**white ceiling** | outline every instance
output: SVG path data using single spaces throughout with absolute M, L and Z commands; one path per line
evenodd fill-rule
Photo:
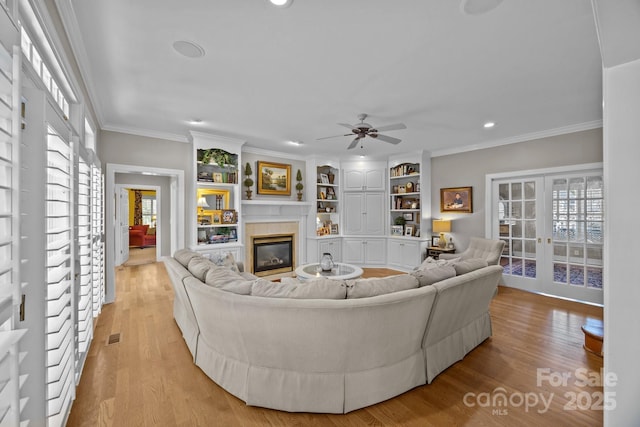
M 602 117 L 602 66 L 590 0 L 508 0 L 486 14 L 475 16 L 463 14 L 458 0 L 295 0 L 291 8 L 274 8 L 265 0 L 188 0 L 180 2 L 163 0 L 57 0 L 65 24 L 103 129 L 185 140 L 189 129 L 241 138 L 250 146 L 295 154 L 380 155 L 422 149 L 443 153 L 467 146 L 480 146 L 600 126 Z M 356 123 L 358 113 L 369 113 L 368 122 L 378 127 L 403 121 L 408 129 L 386 133 L 404 141 L 396 146 L 366 138 L 363 149 L 346 150 L 350 137 L 316 141 L 320 137 L 342 134 L 346 130 L 335 123 Z M 205 48 L 206 56 L 198 59 L 183 57 L 171 47 L 176 40 L 192 41 Z M 481 126 L 488 120 L 498 124 L 488 131 Z M 187 123 L 194 118 L 204 120 L 200 126 Z M 286 142 L 290 140 L 304 141 L 299 148 Z

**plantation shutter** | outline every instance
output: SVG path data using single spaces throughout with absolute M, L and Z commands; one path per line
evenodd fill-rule
M 12 53 L 0 45 L 0 425 L 15 426 L 20 425 L 21 413 L 26 401 L 20 401 L 20 391 L 24 378 L 20 377 L 20 361 L 24 355 L 19 353 L 19 342 L 27 331 L 17 329 L 19 308 L 22 293 L 19 274 L 19 187 L 20 87 L 20 63 L 21 53 L 19 47 L 15 47 Z
M 72 256 L 72 178 L 72 152 L 68 142 L 63 139 L 52 127 L 48 125 L 47 146 L 47 197 L 46 201 L 47 243 L 46 350 L 46 383 L 47 415 L 50 426 L 63 425 L 74 396 L 74 322 L 72 285 L 73 281 Z
M 92 179 L 91 167 L 86 163 L 81 152 L 78 163 L 77 186 L 77 236 L 78 254 L 77 289 L 76 350 L 75 380 L 78 384 L 93 334 L 92 273 L 92 199 L 91 195 Z
M 96 318 L 99 314 L 103 305 L 105 292 L 104 285 L 104 253 L 103 234 L 104 230 L 103 213 L 103 180 L 100 168 L 94 165 L 92 168 L 92 203 L 93 207 L 92 212 L 92 243 L 93 247 L 92 254 L 92 285 L 93 317 Z

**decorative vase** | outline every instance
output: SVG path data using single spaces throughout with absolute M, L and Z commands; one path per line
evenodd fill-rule
M 251 189 L 247 189 L 246 192 L 246 196 L 247 200 L 251 200 L 252 198 L 252 191 Z
M 329 182 L 329 184 L 334 184 L 335 175 L 333 173 L 329 172 L 327 175 Z
M 438 242 L 438 246 L 442 249 L 445 249 L 447 244 L 446 238 L 444 234 L 441 231 Z
M 323 255 L 320 261 L 320 267 L 322 271 L 330 271 L 334 268 L 334 263 L 332 257 L 330 253 L 323 253 Z
M 303 193 L 299 192 L 298 191 L 297 196 L 298 201 L 302 201 Z

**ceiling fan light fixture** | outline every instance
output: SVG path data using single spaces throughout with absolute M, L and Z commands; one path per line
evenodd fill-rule
M 269 3 L 273 6 L 280 8 L 286 8 L 292 5 L 293 0 L 269 0 Z

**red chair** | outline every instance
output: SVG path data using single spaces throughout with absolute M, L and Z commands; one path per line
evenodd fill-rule
M 136 246 L 140 247 L 151 246 L 156 246 L 156 234 L 147 234 L 149 229 L 149 225 L 134 225 L 129 227 L 129 246 Z

